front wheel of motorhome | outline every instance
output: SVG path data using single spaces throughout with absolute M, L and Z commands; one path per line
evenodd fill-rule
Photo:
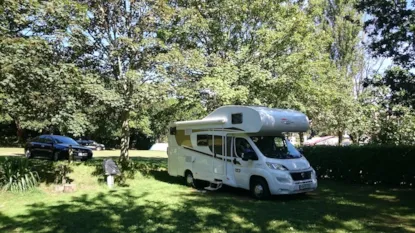
M 191 171 L 187 171 L 185 175 L 185 181 L 187 186 L 192 187 L 198 189 L 200 185 L 199 184 L 200 182 L 198 180 L 194 179 L 193 175 Z
M 262 178 L 253 178 L 250 185 L 250 190 L 254 198 L 261 200 L 267 199 L 270 197 L 270 193 L 267 182 Z

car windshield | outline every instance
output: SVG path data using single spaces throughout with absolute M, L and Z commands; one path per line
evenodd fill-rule
M 58 143 L 73 145 L 79 145 L 76 141 L 71 138 L 67 137 L 54 137 L 54 138 L 57 142 Z
M 284 159 L 288 159 L 299 158 L 302 156 L 301 154 L 294 146 L 291 142 L 283 137 L 279 136 L 253 136 L 255 137 L 251 137 L 251 138 L 255 144 L 262 153 L 265 156 L 269 158 Z

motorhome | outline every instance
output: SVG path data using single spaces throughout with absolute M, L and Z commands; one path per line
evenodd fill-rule
M 254 106 L 224 106 L 217 109 L 201 120 L 182 121 L 171 123 L 167 149 L 168 159 L 168 173 L 172 176 L 182 176 L 188 185 L 199 188 L 199 186 L 205 184 L 207 190 L 216 190 L 225 185 L 250 190 L 253 196 L 258 199 L 264 199 L 272 195 L 305 193 L 315 190 L 317 186 L 316 173 L 307 160 L 284 135 L 289 132 L 306 132 L 310 126 L 306 115 L 298 111 Z

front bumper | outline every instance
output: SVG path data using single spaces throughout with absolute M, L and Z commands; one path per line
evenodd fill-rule
M 270 183 L 269 188 L 272 195 L 296 194 L 301 193 L 310 192 L 316 190 L 318 186 L 318 182 L 316 178 L 312 177 L 311 179 L 301 180 L 295 181 L 291 180 L 291 182 L 281 182 L 276 178 L 279 176 L 274 173 L 273 173 L 270 178 L 271 180 L 268 182 Z
M 87 160 L 92 158 L 93 157 L 93 153 L 87 153 L 87 155 L 79 155 L 78 153 L 74 153 L 73 157 L 75 158 L 73 159 L 82 160 Z

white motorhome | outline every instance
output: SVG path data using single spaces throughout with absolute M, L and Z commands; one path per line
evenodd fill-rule
M 250 190 L 254 197 L 261 199 L 266 198 L 272 195 L 302 193 L 313 191 L 317 188 L 316 174 L 314 170 L 306 159 L 282 133 L 287 132 L 304 132 L 309 128 L 308 116 L 296 111 L 262 107 L 242 106 L 224 106 L 217 109 L 201 120 L 181 121 L 170 124 L 170 134 L 168 138 L 168 173 L 172 176 L 184 176 L 187 184 L 195 187 L 203 183 L 207 183 L 205 190 L 216 190 L 226 185 Z

